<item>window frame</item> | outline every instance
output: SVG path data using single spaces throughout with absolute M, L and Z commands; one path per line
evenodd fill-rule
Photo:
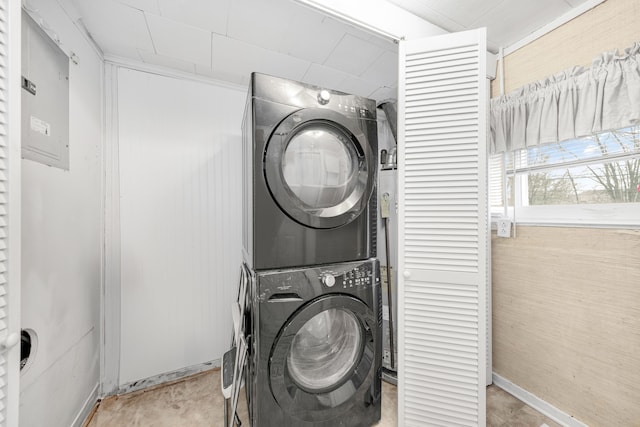
M 616 161 L 622 161 L 632 159 L 640 159 L 640 151 L 601 156 L 562 162 L 550 166 L 516 167 L 516 156 L 520 156 L 525 153 L 526 149 L 492 155 L 494 164 L 490 160 L 489 183 L 502 182 L 500 189 L 502 197 L 502 206 L 490 206 L 492 223 L 492 228 L 498 219 L 507 218 L 519 224 L 530 225 L 559 226 L 604 227 L 640 228 L 640 202 L 634 203 L 598 203 L 580 204 L 528 205 L 528 182 L 526 178 L 529 174 L 541 171 L 560 170 L 577 166 L 596 165 Z M 513 206 L 507 205 L 506 198 L 509 177 L 513 178 Z M 497 155 L 501 155 L 500 168 L 500 181 L 495 176 L 498 172 L 495 167 Z M 490 200 L 496 200 L 497 196 L 490 187 Z M 507 156 L 512 156 L 510 169 L 507 168 Z

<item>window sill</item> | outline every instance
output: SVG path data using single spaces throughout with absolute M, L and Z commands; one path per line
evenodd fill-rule
M 515 208 L 515 222 L 513 207 L 508 210 L 508 218 L 520 225 L 539 226 L 587 227 L 600 228 L 616 228 L 633 229 L 640 228 L 640 203 L 631 204 L 612 204 L 590 205 L 532 206 Z M 492 212 L 492 230 L 495 230 L 495 224 L 498 219 L 503 217 L 503 212 Z

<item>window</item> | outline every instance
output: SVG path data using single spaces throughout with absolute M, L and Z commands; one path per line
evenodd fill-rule
M 493 216 L 508 216 L 519 222 L 539 223 L 614 225 L 640 225 L 640 125 L 597 134 L 588 137 L 535 146 L 531 148 L 493 155 L 490 159 L 490 197 Z

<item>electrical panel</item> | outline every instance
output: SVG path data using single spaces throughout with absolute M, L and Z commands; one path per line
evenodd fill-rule
M 22 16 L 22 138 L 22 157 L 65 170 L 69 170 L 69 58 L 29 15 L 23 11 Z

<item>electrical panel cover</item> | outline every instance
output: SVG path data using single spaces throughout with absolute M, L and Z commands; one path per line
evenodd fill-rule
M 29 15 L 23 11 L 22 20 L 22 157 L 65 170 L 69 170 L 69 58 Z

